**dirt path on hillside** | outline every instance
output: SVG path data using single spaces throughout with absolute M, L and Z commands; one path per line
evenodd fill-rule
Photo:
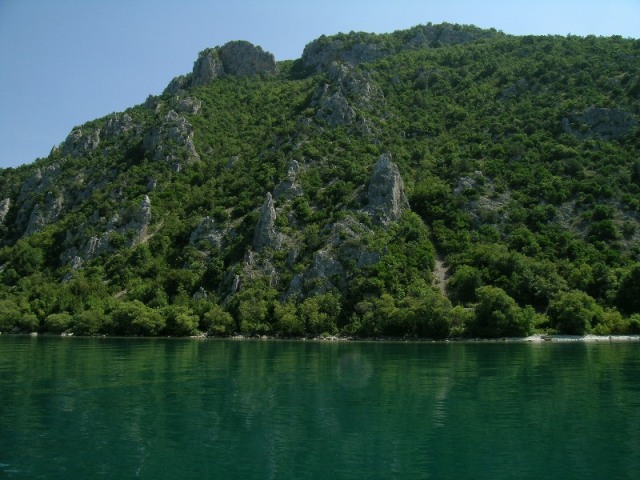
M 446 296 L 446 292 L 449 275 L 449 266 L 445 262 L 443 258 L 438 254 L 435 264 L 433 284 L 442 294 L 442 295 Z

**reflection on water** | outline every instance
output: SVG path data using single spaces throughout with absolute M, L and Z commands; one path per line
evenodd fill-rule
M 637 344 L 582 345 L 270 342 L 166 339 L 82 339 L 0 336 L 0 477 L 13 478 L 416 478 L 542 478 L 635 478 L 640 462 L 640 357 Z

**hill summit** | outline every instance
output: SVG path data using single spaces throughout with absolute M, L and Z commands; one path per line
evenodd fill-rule
M 242 40 L 201 51 L 191 72 L 175 77 L 160 96 L 150 96 L 143 104 L 77 126 L 48 157 L 19 168 L 0 171 L 0 331 L 128 335 L 266 335 L 291 337 L 327 335 L 420 338 L 527 336 L 531 333 L 640 333 L 640 41 L 618 37 L 512 36 L 471 26 L 429 24 L 387 34 L 352 33 L 321 37 L 307 45 L 300 60 L 276 62 L 272 54 Z

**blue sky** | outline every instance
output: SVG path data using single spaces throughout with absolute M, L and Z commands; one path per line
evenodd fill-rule
M 199 51 L 234 40 L 247 40 L 274 54 L 277 60 L 300 58 L 305 45 L 322 34 L 353 31 L 388 32 L 420 24 L 447 22 L 492 27 L 509 34 L 612 35 L 640 38 L 640 0 L 262 0 L 0 0 L 0 168 L 13 167 L 47 156 L 52 147 L 61 143 L 74 126 L 143 102 L 149 94 L 159 94 L 173 77 L 190 71 Z

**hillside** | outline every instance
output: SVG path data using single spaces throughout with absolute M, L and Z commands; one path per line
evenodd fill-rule
M 320 37 L 308 45 L 299 61 L 276 62 L 272 54 L 241 40 L 201 51 L 190 73 L 176 77 L 161 95 L 149 97 L 143 104 L 78 126 L 48 157 L 19 168 L 0 170 L 0 331 L 128 335 L 339 335 L 443 338 L 523 336 L 533 332 L 598 333 L 640 333 L 640 40 L 611 37 L 511 36 L 470 26 L 430 24 L 388 34 L 351 33 Z

